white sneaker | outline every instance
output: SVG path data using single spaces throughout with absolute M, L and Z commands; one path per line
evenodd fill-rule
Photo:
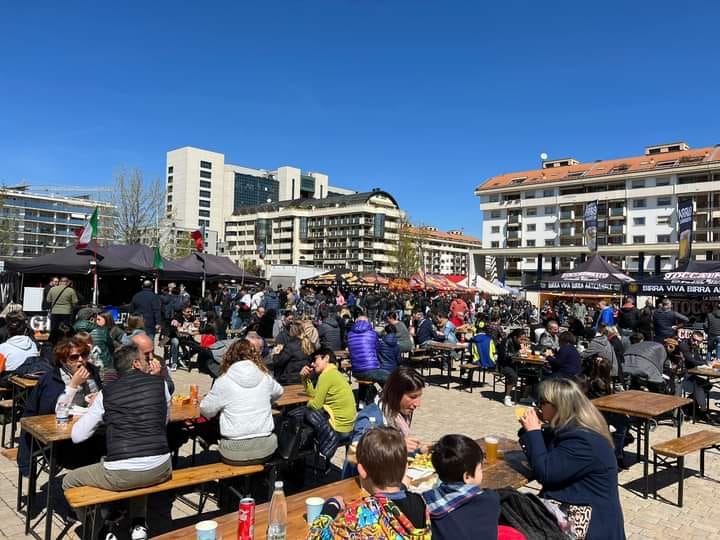
M 135 525 L 131 530 L 131 540 L 147 540 L 148 536 L 148 528 L 144 525 Z
M 102 540 L 118 540 L 117 536 L 113 533 L 112 532 L 108 532 L 104 537 L 104 539 Z
M 504 405 L 508 407 L 512 407 L 516 404 L 512 401 L 511 396 L 507 395 L 504 399 Z

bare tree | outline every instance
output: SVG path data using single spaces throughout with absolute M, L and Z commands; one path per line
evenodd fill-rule
M 165 194 L 161 180 L 157 179 L 146 183 L 141 170 L 137 169 L 128 170 L 122 169 L 115 175 L 115 188 L 111 196 L 111 202 L 115 205 L 117 234 L 118 238 L 126 244 L 144 243 L 153 246 L 158 245 L 160 239 L 159 230 L 160 219 L 164 217 Z
M 398 232 L 398 238 L 397 243 L 389 254 L 389 256 L 394 263 L 397 276 L 403 278 L 408 278 L 420 269 L 421 265 L 421 251 L 424 235 L 422 227 L 412 225 L 408 217 L 406 216 L 400 220 Z

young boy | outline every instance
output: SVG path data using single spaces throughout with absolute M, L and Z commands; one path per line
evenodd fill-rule
M 411 540 L 429 540 L 431 536 L 429 517 L 422 497 L 406 491 L 402 483 L 407 467 L 407 448 L 402 434 L 392 427 L 377 427 L 366 432 L 359 441 L 357 450 L 358 472 L 361 485 L 370 495 L 345 506 L 340 498 L 330 498 L 324 504 L 321 516 L 312 523 L 307 539 L 346 538 L 350 536 L 355 539 L 394 540 L 401 538 Z
M 497 493 L 481 489 L 483 452 L 479 445 L 467 436 L 453 434 L 442 437 L 432 448 L 432 463 L 442 483 L 438 487 L 423 494 L 430 513 L 433 539 L 486 538 L 497 538 L 500 507 Z

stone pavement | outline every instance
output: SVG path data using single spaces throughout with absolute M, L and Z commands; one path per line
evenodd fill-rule
M 685 485 L 684 507 L 680 509 L 673 505 L 677 498 L 677 490 L 674 471 L 659 474 L 660 495 L 673 504 L 650 498 L 646 500 L 630 490 L 639 490 L 643 464 L 634 464 L 634 454 L 628 452 L 628 463 L 633 463 L 629 470 L 621 472 L 619 480 L 621 500 L 624 513 L 627 535 L 630 540 L 666 538 L 681 538 L 688 540 L 720 538 L 720 510 L 715 500 L 720 476 L 720 456 L 711 453 L 706 456 L 706 478 L 702 479 L 697 476 L 686 476 Z M 432 441 L 447 433 L 460 432 L 476 438 L 493 434 L 514 437 L 518 428 L 513 409 L 504 407 L 492 393 L 490 384 L 471 393 L 430 386 L 423 395 L 423 402 L 413 421 L 413 433 L 426 441 Z M 15 511 L 17 476 L 16 464 L 0 456 L 0 474 L 4 480 L 0 484 L 0 537 L 23 538 L 24 516 Z M 181 500 L 162 495 L 151 498 L 149 513 L 152 532 L 156 534 L 191 524 L 197 520 L 193 509 Z M 173 374 L 179 393 L 188 393 L 188 386 L 192 381 L 200 384 L 201 394 L 209 389 L 209 376 L 181 371 Z M 65 527 L 62 518 L 56 514 L 53 538 L 76 538 L 77 523 Z M 651 435 L 651 443 L 675 438 L 675 428 L 669 425 L 660 425 Z M 699 455 L 686 459 L 686 474 L 698 472 L 699 467 Z M 718 429 L 699 423 L 694 425 L 687 421 L 683 429 L 683 434 L 702 429 Z M 42 537 L 44 524 L 36 514 L 34 532 Z M 210 519 L 217 508 L 210 501 L 206 508 Z M 334 460 L 334 464 L 341 464 L 344 451 L 340 450 Z M 186 456 L 191 452 L 191 442 L 182 448 L 182 454 Z M 46 479 L 44 475 L 39 479 L 39 489 L 43 489 Z M 210 452 L 207 460 L 217 459 L 217 453 Z M 537 490 L 537 484 L 530 484 L 527 489 Z M 197 501 L 197 496 L 190 494 L 186 498 Z M 626 450 L 634 450 L 634 444 Z M 120 533 L 127 534 L 124 527 Z

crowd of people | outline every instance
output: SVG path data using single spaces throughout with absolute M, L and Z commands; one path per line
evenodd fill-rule
M 720 334 L 720 308 L 708 316 L 705 333 L 696 329 L 688 340 L 679 339 L 678 327 L 689 322 L 667 301 L 637 309 L 631 300 L 618 305 L 562 301 L 537 307 L 524 300 L 421 292 L 358 291 L 275 288 L 253 290 L 222 284 L 199 299 L 172 283 L 157 294 L 148 280 L 131 300 L 124 325 L 116 324 L 112 312 L 80 306 L 69 279 L 55 278 L 43 298 L 51 319 L 51 332 L 46 346 L 37 345 L 22 310 L 5 312 L 0 345 L 1 375 L 44 373 L 25 406 L 24 416 L 51 414 L 74 407 L 88 407 L 81 420 L 72 427 L 72 441 L 57 446 L 59 463 L 69 470 L 63 481 L 64 488 L 86 485 L 121 490 L 163 482 L 172 473 L 172 454 L 188 439 L 168 424 L 175 369 L 197 369 L 213 378 L 212 388 L 200 403 L 200 413 L 210 421 L 197 426 L 205 442 L 217 443 L 221 460 L 230 464 L 264 463 L 278 451 L 278 433 L 271 409 L 287 385 L 302 384 L 310 399 L 306 406 L 293 409 L 288 416 L 311 431 L 326 471 L 339 447 L 354 448 L 356 460 L 345 459 L 342 476 L 358 475 L 369 497 L 349 504 L 338 498 L 327 499 L 320 518 L 311 527 L 310 538 L 327 538 L 350 533 L 373 538 L 430 538 L 464 537 L 461 531 L 473 531 L 473 538 L 512 533 L 500 521 L 501 494 L 481 489 L 483 453 L 478 443 L 460 434 L 448 434 L 432 445 L 418 439 L 411 430 L 414 415 L 421 406 L 426 380 L 404 362 L 408 353 L 433 341 L 470 344 L 474 361 L 496 368 L 505 380 L 504 405 L 513 406 L 519 377 L 527 382 L 519 398 L 532 405 L 520 419 L 519 440 L 548 505 L 561 528 L 579 538 L 624 538 L 622 513 L 617 492 L 617 469 L 622 466 L 630 419 L 618 414 L 600 414 L 589 400 L 635 386 L 674 394 L 684 390 L 693 396 L 700 410 L 707 410 L 708 382 L 687 372 L 713 358 Z M 402 484 L 409 456 L 429 451 L 441 484 L 421 496 L 408 492 Z M 136 540 L 148 537 L 144 500 L 131 503 L 131 537 Z M 658 389 L 638 368 L 638 358 L 655 357 L 665 378 Z M 543 372 L 524 372 L 516 357 L 535 352 L 548 359 Z M 370 383 L 354 392 L 336 352 L 346 350 L 354 379 Z M 23 436 L 17 461 L 23 474 L 29 474 L 28 437 Z M 163 347 L 166 353 L 155 356 L 156 347 Z M 105 538 L 114 538 L 108 527 Z

